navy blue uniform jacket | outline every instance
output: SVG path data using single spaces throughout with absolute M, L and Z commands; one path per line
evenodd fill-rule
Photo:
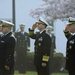
M 66 53 L 66 69 L 69 70 L 75 70 L 75 35 L 71 35 L 70 33 L 65 32 L 65 37 L 66 35 L 67 40 Z
M 29 30 L 29 34 L 32 39 L 35 39 L 34 48 L 34 64 L 37 66 L 41 66 L 43 62 L 47 64 L 48 65 L 50 57 L 50 53 L 51 45 L 51 39 L 49 35 L 45 32 L 45 30 L 40 34 L 36 34 L 32 33 L 35 31 Z
M 13 32 L 9 32 L 8 34 L 3 36 L 3 37 L 0 38 L 0 75 L 2 74 L 6 75 L 4 74 L 13 74 L 14 70 L 14 51 L 15 45 L 16 41 L 15 43 L 15 38 L 12 33 Z M 6 70 L 5 67 L 5 65 L 9 66 L 10 70 Z

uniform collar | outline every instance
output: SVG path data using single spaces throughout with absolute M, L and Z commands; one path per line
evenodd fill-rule
M 12 31 L 7 32 L 9 33 L 3 34 L 6 35 L 8 34 Z
M 71 35 L 75 35 L 75 33 L 71 33 Z
M 40 34 L 44 31 L 45 31 L 45 29 L 41 31 Z

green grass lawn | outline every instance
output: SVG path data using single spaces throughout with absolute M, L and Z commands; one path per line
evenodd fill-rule
M 33 71 L 27 71 L 27 75 L 37 75 L 37 73 Z M 65 73 L 52 73 L 54 74 L 50 74 L 53 75 L 69 75 Z M 20 75 L 17 70 L 16 72 L 15 70 L 15 74 L 13 75 Z
M 37 73 L 33 71 L 27 71 L 27 73 L 25 74 L 30 75 L 37 75 Z M 18 73 L 19 72 L 17 71 L 16 70 L 14 75 L 22 75 Z
M 54 73 L 51 75 L 67 75 L 69 74 L 63 73 Z

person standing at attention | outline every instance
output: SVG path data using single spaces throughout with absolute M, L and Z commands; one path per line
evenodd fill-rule
M 52 43 L 50 53 L 50 75 L 53 73 L 53 67 L 54 69 L 53 64 L 54 66 L 53 62 L 54 58 L 53 60 L 54 56 L 54 55 L 56 51 L 55 52 L 56 48 L 56 44 L 55 41 L 56 41 L 54 32 L 53 31 L 53 27 L 51 26 L 47 26 L 46 29 L 46 33 L 51 37 Z
M 17 40 L 15 51 L 16 51 L 16 68 L 19 72 L 20 74 L 25 75 L 27 70 L 27 52 L 30 51 L 30 38 L 28 33 L 24 31 L 25 29 L 25 25 L 21 24 L 20 27 L 20 31 L 16 32 L 14 33 L 16 34 L 14 34 Z
M 49 75 L 49 67 L 50 55 L 51 41 L 51 37 L 46 33 L 45 28 L 46 28 L 48 24 L 41 16 L 40 18 L 32 27 L 32 29 L 29 28 L 29 36 L 33 39 L 35 39 L 34 48 L 35 49 L 34 52 L 34 64 L 36 68 L 37 72 L 38 75 Z M 40 32 L 36 34 L 35 32 L 34 34 L 34 31 L 37 26 Z
M 12 23 L 4 20 L 0 20 L 0 24 L 2 25 L 2 31 L 3 35 L 0 39 L 0 75 L 14 75 L 14 52 L 16 41 L 16 40 L 12 32 L 12 27 L 15 25 Z
M 70 17 L 69 20 L 69 21 L 64 31 L 65 37 L 66 35 L 67 40 L 66 53 L 66 68 L 68 71 L 69 75 L 75 75 L 75 18 Z

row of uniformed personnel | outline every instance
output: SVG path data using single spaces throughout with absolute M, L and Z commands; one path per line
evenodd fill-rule
M 35 39 L 35 44 L 34 42 L 35 47 L 34 56 L 34 63 L 36 67 L 38 74 L 39 75 L 49 75 L 49 63 L 50 57 L 51 41 L 51 37 L 46 33 L 45 28 L 47 27 L 48 23 L 42 18 L 40 18 L 38 22 L 32 26 L 32 29 L 29 29 L 29 36 L 33 39 Z M 14 66 L 13 68 L 14 62 L 14 52 L 15 44 L 15 40 L 14 36 L 11 31 L 13 24 L 9 22 L 1 20 L 0 23 L 2 26 L 2 31 L 4 34 L 5 35 L 0 38 L 0 75 L 6 75 L 11 74 L 13 75 L 14 71 Z M 75 61 L 74 62 L 75 56 L 74 58 L 75 54 L 74 56 L 75 50 L 75 21 L 72 17 L 69 21 L 69 23 L 65 29 L 64 31 L 65 35 L 67 38 L 68 39 L 67 44 L 66 59 L 66 68 L 69 72 L 69 75 L 74 75 L 75 73 L 74 71 L 75 69 L 74 70 L 75 65 L 74 67 Z M 34 31 L 37 26 L 40 32 L 37 34 L 34 33 Z
M 14 71 L 14 55 L 15 41 L 14 43 L 15 39 L 12 43 L 11 39 L 8 43 L 7 39 L 8 41 L 10 36 L 11 37 L 12 31 L 12 26 L 15 25 L 10 22 L 4 21 L 6 20 L 1 20 L 0 23 L 1 26 L 2 24 L 2 32 L 4 28 L 5 31 L 6 29 L 6 33 L 3 32 L 4 35 L 0 38 L 0 42 L 1 40 L 0 44 L 1 42 L 0 47 L 1 48 L 0 51 L 1 51 L 0 54 L 1 52 L 0 57 L 2 57 L 0 60 L 1 60 L 0 63 L 1 63 L 0 68 L 0 73 L 1 75 L 5 75 L 8 74 L 6 75 L 11 74 L 13 75 Z M 40 43 L 36 43 L 39 45 L 40 52 L 45 52 L 43 53 L 45 54 L 41 53 L 42 57 L 40 57 L 37 59 L 36 60 L 41 59 L 41 61 L 45 62 L 42 64 L 47 64 L 48 60 L 49 62 L 49 57 L 50 53 L 49 55 L 50 51 L 50 46 L 51 48 L 50 43 L 52 41 L 48 41 L 50 40 L 50 36 L 45 33 L 45 29 L 47 25 L 43 20 L 44 19 L 40 19 L 37 23 L 42 25 L 40 26 L 44 26 L 44 29 L 41 33 L 44 31 L 44 34 L 40 37 L 38 38 L 39 42 Z M 18 37 L 17 35 L 17 41 L 20 41 L 20 44 L 17 46 L 21 46 L 21 43 L 22 45 L 21 49 L 22 49 L 24 45 L 23 44 L 24 44 L 23 41 L 21 42 L 20 38 L 19 40 L 20 36 L 18 34 L 20 33 L 17 33 Z M 37 46 L 37 49 L 38 51 L 35 50 L 35 54 L 36 52 L 38 56 L 40 54 Z M 32 35 L 30 34 L 34 32 L 31 32 L 34 30 L 30 31 L 29 29 L 29 35 L 31 38 Z M 24 40 L 26 40 L 24 42 L 27 41 L 27 35 Z M 49 44 L 47 46 L 49 47 L 44 47 L 46 46 L 47 42 Z M 8 31 L 7 28 L 10 28 L 10 31 Z M 9 35 L 9 36 L 7 36 L 9 32 L 11 32 Z M 24 25 L 19 26 L 21 27 Z M 45 41 L 45 46 L 44 45 L 44 43 Z M 13 38 L 14 36 L 15 35 L 12 36 Z M 44 42 L 42 42 L 43 40 L 44 40 Z M 25 45 L 27 45 L 26 42 Z M 5 49 L 8 48 L 8 50 Z M 36 62 L 35 60 L 33 61 Z M 48 69 L 47 67 L 46 70 Z M 43 47 L 41 47 L 42 45 Z M 43 37 L 44 35 L 44 38 Z M 9 64 L 6 64 L 7 63 Z M 47 66 L 48 68 L 48 65 Z

